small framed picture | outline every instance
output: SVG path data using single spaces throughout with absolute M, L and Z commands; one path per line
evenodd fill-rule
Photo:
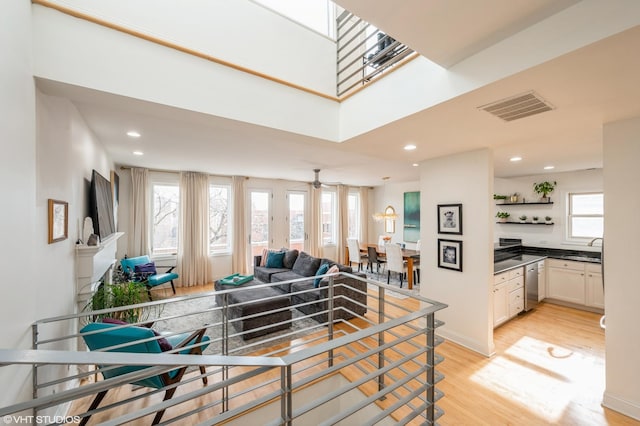
M 451 234 L 462 235 L 462 204 L 443 204 L 437 206 L 438 210 L 438 233 L 443 234 Z
M 438 267 L 462 272 L 462 241 L 438 239 Z
M 48 244 L 64 240 L 68 237 L 68 203 L 63 201 L 48 199 Z

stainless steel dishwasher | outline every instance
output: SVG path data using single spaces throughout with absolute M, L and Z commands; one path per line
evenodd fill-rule
M 538 266 L 537 262 L 525 265 L 525 274 L 524 281 L 525 299 L 524 310 L 528 311 L 536 307 L 538 303 Z

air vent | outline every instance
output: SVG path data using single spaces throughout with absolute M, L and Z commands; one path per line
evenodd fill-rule
M 554 109 L 553 106 L 548 103 L 533 91 L 524 94 L 518 95 L 478 107 L 480 109 L 488 112 L 506 121 L 511 121 L 527 117 Z

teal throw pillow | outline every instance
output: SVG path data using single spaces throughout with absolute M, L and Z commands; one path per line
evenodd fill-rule
M 285 252 L 270 252 L 267 258 L 266 265 L 264 265 L 268 268 L 283 268 L 283 262 L 285 254 Z
M 323 263 L 318 269 L 316 273 L 316 276 L 318 276 L 326 274 L 329 268 L 329 264 L 325 263 Z M 322 279 L 323 278 L 319 277 L 314 279 L 314 288 L 318 288 Z

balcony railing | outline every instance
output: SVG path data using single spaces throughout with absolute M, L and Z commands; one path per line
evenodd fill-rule
M 349 12 L 345 11 L 337 17 L 337 97 L 342 96 L 357 88 L 362 86 L 380 76 L 387 70 L 410 56 L 414 51 L 405 45 Z
M 229 303 L 231 293 L 255 291 L 253 286 L 155 301 L 138 305 L 43 319 L 33 324 L 33 350 L 0 350 L 0 364 L 7 369 L 29 364 L 33 369 L 33 399 L 0 408 L 0 416 L 23 415 L 75 416 L 74 421 L 92 414 L 91 422 L 109 424 L 149 424 L 149 416 L 166 409 L 162 423 L 191 424 L 336 424 L 342 421 L 368 425 L 380 422 L 411 424 L 433 424 L 443 413 L 435 404 L 442 395 L 435 387 L 442 378 L 434 368 L 443 359 L 434 352 L 441 341 L 434 332 L 441 324 L 434 314 L 447 306 L 406 291 L 355 275 L 341 274 L 326 275 L 330 280 L 320 299 L 286 307 L 296 314 L 283 323 L 282 331 L 247 340 L 242 336 L 260 329 L 244 330 L 234 326 L 253 316 L 273 313 L 283 308 L 237 318 L 229 313 L 244 303 Z M 153 328 L 178 333 L 192 332 L 205 327 L 210 345 L 203 355 L 140 354 L 119 352 L 86 351 L 79 328 L 101 316 L 110 316 L 127 309 L 141 309 L 150 315 L 130 326 L 153 324 Z M 353 299 L 348 302 L 367 307 L 367 312 L 347 320 L 339 319 L 338 310 L 344 309 L 341 275 L 366 283 L 367 291 L 358 291 L 366 300 L 366 305 Z M 160 389 L 123 386 L 185 366 L 190 367 L 181 382 Z M 104 380 L 100 373 L 123 365 L 149 367 Z M 98 392 L 118 389 L 116 397 L 106 398 L 98 408 L 90 409 L 88 404 Z M 304 315 L 297 309 L 316 302 L 326 302 L 326 310 Z M 163 401 L 160 395 L 171 386 L 180 388 L 173 398 Z M 319 290 L 314 288 L 296 294 Z M 323 315 L 326 321 L 317 320 Z

